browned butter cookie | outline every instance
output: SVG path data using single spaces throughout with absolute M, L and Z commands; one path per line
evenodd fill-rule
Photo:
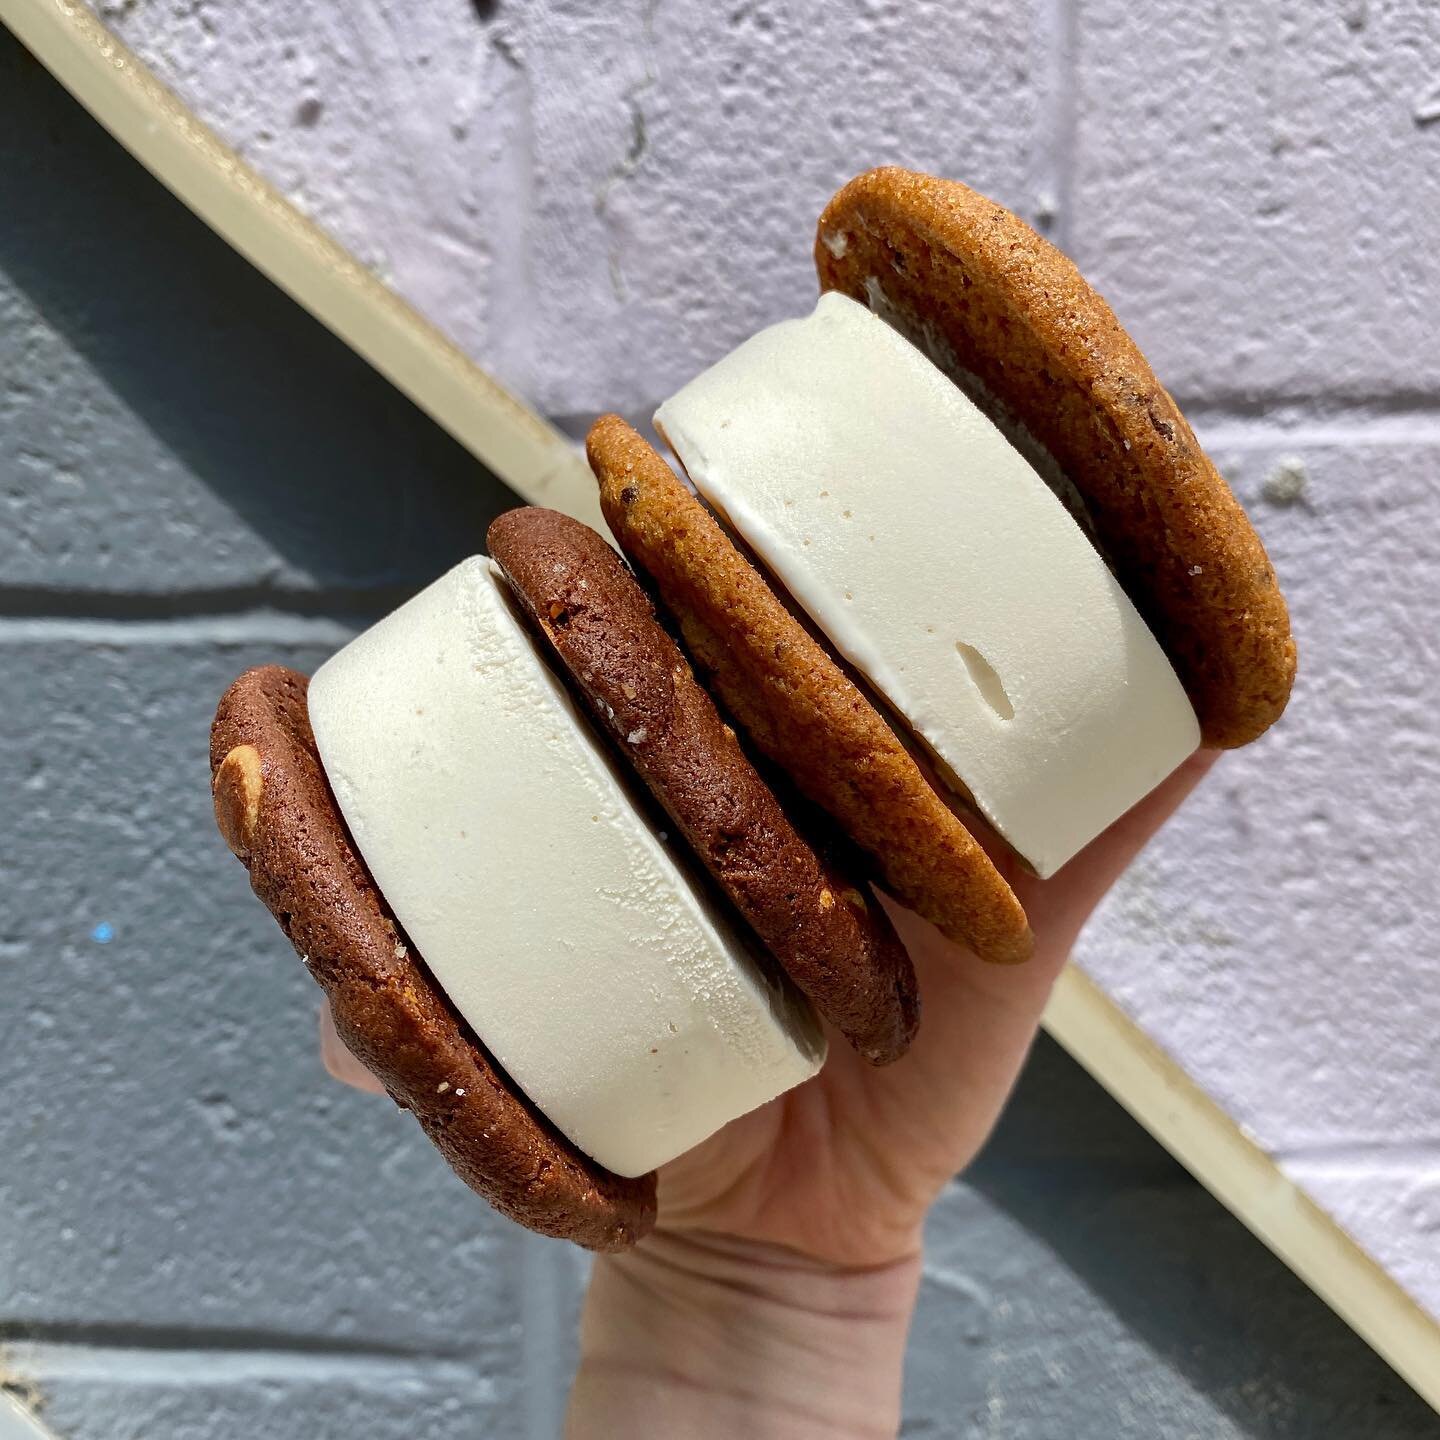
M 1173 665 L 1198 716 L 1205 746 L 1234 748 L 1258 737 L 1285 709 L 1297 662 L 1286 605 L 1264 547 L 1237 501 L 1130 337 L 1069 259 L 1015 215 L 960 183 L 891 167 L 863 173 L 837 192 L 820 218 L 814 254 L 821 285 L 869 305 L 921 347 L 1027 450 L 1032 438 L 1078 492 L 1096 542 Z
M 758 747 L 877 861 L 888 889 L 946 934 L 991 961 L 1014 962 L 1027 958 L 1034 944 L 1023 909 L 985 851 L 938 793 L 877 709 L 777 596 L 704 507 L 645 440 L 617 416 L 604 416 L 593 425 L 586 444 L 608 525 L 633 564 L 651 577 L 719 697 Z

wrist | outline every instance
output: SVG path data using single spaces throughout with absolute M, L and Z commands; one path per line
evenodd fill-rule
M 575 1440 L 608 1433 L 623 1420 L 641 1433 L 703 1436 L 744 1424 L 748 1440 L 769 1437 L 891 1437 L 898 1430 L 904 1349 L 920 1276 L 919 1253 L 880 1267 L 848 1268 L 822 1263 L 788 1249 L 699 1232 L 659 1232 L 629 1254 L 597 1258 L 582 1323 L 580 1368 L 572 1398 L 568 1434 Z

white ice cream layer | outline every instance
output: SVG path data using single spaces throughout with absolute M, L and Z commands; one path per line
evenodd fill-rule
M 1200 744 L 1197 720 L 1167 658 L 1076 522 L 1026 461 L 963 393 L 898 332 L 847 297 L 828 292 L 810 316 L 777 324 L 755 336 L 668 400 L 655 418 L 702 496 L 722 514 L 827 636 L 966 787 L 987 819 L 1043 877 L 1051 874 L 1183 761 Z
M 601 1164 L 621 1175 L 638 1175 L 686 1150 L 727 1122 L 816 1073 L 825 1053 L 817 1022 L 802 998 L 769 978 L 631 803 L 608 757 L 526 635 L 487 559 L 465 561 L 325 663 L 310 683 L 309 711 L 320 755 L 346 823 L 378 886 L 440 986 L 499 1063 L 560 1131 Z

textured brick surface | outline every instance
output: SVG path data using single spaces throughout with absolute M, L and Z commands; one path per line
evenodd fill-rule
M 1440 1301 L 1440 1213 L 1422 1199 L 1440 1180 L 1440 1112 L 1428 1015 L 1438 993 L 1433 921 L 1440 904 L 1432 797 L 1440 792 L 1440 651 L 1432 618 L 1440 608 L 1440 539 L 1433 524 L 1440 492 L 1440 444 L 1398 436 L 1389 443 L 1315 442 L 1301 436 L 1215 454 L 1260 523 L 1280 572 L 1288 577 L 1302 664 L 1295 699 L 1283 724 L 1251 750 L 1225 759 L 1193 803 L 1122 882 L 1081 947 L 1082 963 L 1232 1112 L 1419 1297 Z
M 1423 1437 L 1435 1434 L 1435 1416 L 1373 1355 L 1359 1362 L 1352 1333 L 1132 1126 L 1048 1045 L 1037 1055 L 1008 1120 L 984 1158 L 942 1198 L 929 1223 L 926 1268 L 907 1379 L 904 1436 L 992 1440 L 1050 1440 L 1056 1436 L 1135 1440 L 1184 1435 L 1216 1440 L 1279 1436 Z M 1037 1146 L 1021 1136 L 1042 1115 L 1050 1142 Z M 1056 1136 L 1073 1117 L 1086 1137 L 1079 1144 Z M 1107 1165 L 1094 1163 L 1096 1143 L 1113 1157 Z
M 596 7 L 558 3 L 473 7 L 455 0 L 419 20 L 412 7 L 376 0 L 339 8 L 311 0 L 275 26 L 229 11 L 162 2 L 101 6 L 108 19 L 232 144 L 380 267 L 404 295 L 553 414 L 645 408 L 755 328 L 810 304 L 816 288 L 810 254 L 815 218 L 832 189 L 866 165 L 892 161 L 961 174 L 1033 214 L 1044 181 L 1039 99 L 1046 57 L 1031 7 L 994 1 L 959 7 L 942 0 L 853 0 L 807 7 L 742 0 L 713 5 L 631 0 Z
M 76 106 L 56 99 L 50 78 L 7 39 L 0 51 L 0 159 L 5 217 L 0 234 L 0 570 L 8 587 L 141 594 L 417 584 L 482 544 L 486 519 L 507 502 L 503 487 L 322 328 L 309 320 L 158 186 Z
M 1440 387 L 1440 351 L 1434 343 L 1436 294 L 1440 292 L 1440 250 L 1434 242 L 1440 197 L 1440 9 L 1430 0 L 1347 0 L 1343 3 L 1279 0 L 1245 5 L 1158 0 L 1142 5 L 1086 0 L 1078 6 L 1072 210 L 1065 229 L 1074 255 L 1136 333 L 1172 391 L 1236 401 L 1323 395 L 1385 403 L 1434 395 Z
M 510 62 L 489 36 L 471 0 L 449 0 L 418 15 L 412 6 L 389 0 L 337 7 L 326 0 L 305 0 L 276 11 L 165 0 L 103 0 L 95 7 L 180 94 L 203 101 L 203 114 L 231 144 L 403 293 L 424 293 L 434 313 L 476 350 L 484 350 L 492 269 L 509 260 L 493 229 L 495 199 L 519 173 L 511 158 L 522 139 L 512 125 Z
M 41 1416 L 58 1440 L 154 1440 L 158 1437 L 182 1437 L 186 1440 L 231 1440 L 238 1436 L 264 1436 L 266 1440 L 330 1440 L 386 1440 L 398 1436 L 444 1437 L 481 1436 L 512 1440 L 521 1435 L 515 1412 L 496 1398 L 494 1383 L 462 1365 L 420 1367 L 381 1362 L 368 1365 L 274 1362 L 263 1356 L 223 1366 L 229 1376 L 180 1380 L 168 1357 L 117 1353 L 107 1357 L 115 1374 L 106 1374 L 92 1361 L 49 1388 Z M 40 1362 L 61 1375 L 67 1371 L 67 1360 L 54 1355 Z
M 1127 881 L 1083 945 L 1084 960 L 1413 1287 L 1433 1285 L 1440 1188 L 1433 1066 L 1403 1015 L 1434 995 L 1435 607 L 1440 458 L 1434 325 L 1440 139 L 1436 11 L 1421 0 L 1335 5 L 914 4 L 616 3 L 253 6 L 105 0 L 106 16 L 246 155 L 465 344 L 561 417 L 646 406 L 749 329 L 809 302 L 809 232 L 820 199 L 851 170 L 889 159 L 957 173 L 1054 225 L 1140 335 L 1171 388 L 1202 401 L 1205 435 L 1264 527 L 1296 610 L 1302 685 L 1284 728 L 1220 770 L 1188 816 Z M 60 1436 L 556 1434 L 586 1263 L 567 1248 L 516 1236 L 469 1199 L 401 1114 L 325 1083 L 312 1046 L 315 993 L 211 831 L 204 788 L 204 727 L 216 693 L 239 665 L 271 657 L 312 665 L 361 619 L 475 546 L 501 490 L 154 186 L 0 35 L 0 789 L 13 822 L 0 828 L 0 1341 L 41 1385 Z M 1050 1046 L 1042 1044 L 997 1140 L 937 1210 L 907 1386 L 907 1434 L 974 1437 L 1416 1437 L 1435 1433 L 1431 1412 Z
M 944 0 L 785 6 L 745 0 L 710 5 L 629 0 L 609 6 L 513 6 L 514 49 L 533 89 L 533 182 L 528 194 L 535 324 L 493 338 L 501 363 L 552 413 L 646 407 L 764 324 L 809 307 L 817 291 L 811 252 L 815 220 L 830 193 L 860 168 L 887 161 L 965 173 L 1018 206 L 1033 209 L 1040 56 L 1028 7 L 997 0 L 961 7 Z
M 28 820 L 0 834 L 0 888 L 24 903 L 7 914 L 0 946 L 7 977 L 0 1019 L 0 1255 L 4 1255 L 3 1315 L 44 1324 L 203 1326 L 237 1332 L 320 1333 L 443 1350 L 489 1342 L 507 1368 L 514 1234 L 456 1180 L 407 1115 L 336 1087 L 320 1069 L 314 1035 L 318 993 L 214 831 L 206 786 L 208 712 L 229 678 L 247 663 L 274 660 L 310 668 L 344 635 L 334 626 L 299 647 L 258 636 L 222 644 L 168 643 L 164 625 L 139 640 L 13 642 L 3 648 L 7 742 L 0 754 L 0 789 L 22 802 Z

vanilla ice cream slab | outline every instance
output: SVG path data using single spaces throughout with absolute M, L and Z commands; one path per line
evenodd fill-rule
M 491 563 L 479 557 L 464 562 L 330 659 L 310 682 L 309 712 L 320 757 L 351 836 L 376 882 L 440 986 L 497 1062 L 571 1142 L 616 1175 L 637 1177 L 682 1153 L 730 1120 L 815 1073 L 825 1050 L 809 1008 L 759 963 L 746 939 L 690 875 L 628 795 L 623 777 L 526 634 Z
M 701 495 L 726 520 L 839 653 L 905 723 L 990 823 L 1041 876 L 1048 876 L 1181 763 L 1199 744 L 1199 723 L 1164 652 L 1075 519 L 990 419 L 910 342 L 859 303 L 830 291 L 807 318 L 782 322 L 748 341 L 663 404 L 655 420 Z

